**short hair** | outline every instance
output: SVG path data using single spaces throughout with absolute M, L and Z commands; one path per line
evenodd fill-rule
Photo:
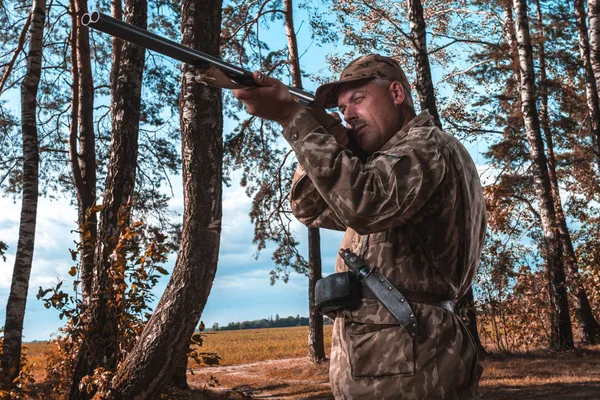
M 401 83 L 401 87 L 403 88 L 405 95 L 405 99 L 404 103 L 414 111 L 414 104 L 412 98 L 411 91 L 403 85 Z M 370 81 L 370 82 L 379 86 L 385 87 L 389 87 L 389 85 L 393 82 L 386 79 L 380 78 L 375 78 Z

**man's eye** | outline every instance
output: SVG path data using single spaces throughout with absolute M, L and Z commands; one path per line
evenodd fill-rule
M 355 97 L 353 102 L 354 104 L 358 104 L 362 102 L 365 97 L 364 95 L 360 96 Z

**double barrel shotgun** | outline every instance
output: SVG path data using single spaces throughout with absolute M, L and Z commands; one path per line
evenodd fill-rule
M 214 86 L 231 89 L 257 86 L 252 77 L 252 73 L 218 58 L 180 44 L 133 25 L 96 11 L 82 15 L 83 25 L 164 55 L 196 67 L 201 71 L 201 80 Z M 297 97 L 299 102 L 303 105 L 317 108 L 321 108 L 315 101 L 314 95 L 302 90 L 288 86 L 290 93 Z

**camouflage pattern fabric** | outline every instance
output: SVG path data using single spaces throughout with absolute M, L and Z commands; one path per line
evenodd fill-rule
M 306 226 L 346 231 L 341 247 L 350 249 L 364 258 L 368 265 L 376 266 L 401 292 L 415 293 L 438 300 L 457 299 L 466 293 L 476 273 L 483 245 L 486 223 L 483 194 L 475 164 L 462 144 L 455 138 L 438 129 L 427 112 L 420 114 L 363 163 L 346 148 L 338 144 L 329 132 L 340 127 L 331 116 L 322 111 L 307 108 L 299 111 L 284 132 L 299 161 L 291 192 L 292 212 Z M 419 325 L 419 335 L 414 341 L 376 299 L 363 299 L 358 310 L 338 312 L 334 322 L 330 373 L 332 389 L 336 399 L 471 399 L 477 397 L 477 386 L 482 369 L 477 360 L 477 349 L 471 336 L 458 316 L 449 310 L 426 303 L 411 303 Z M 335 268 L 337 272 L 348 270 L 338 255 Z

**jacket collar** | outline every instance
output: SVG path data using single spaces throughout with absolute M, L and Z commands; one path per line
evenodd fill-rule
M 415 117 L 406 125 L 399 131 L 395 134 L 377 151 L 373 154 L 384 152 L 395 146 L 395 145 L 405 137 L 409 130 L 415 127 L 419 127 L 433 124 L 432 117 L 428 110 L 425 110 Z

